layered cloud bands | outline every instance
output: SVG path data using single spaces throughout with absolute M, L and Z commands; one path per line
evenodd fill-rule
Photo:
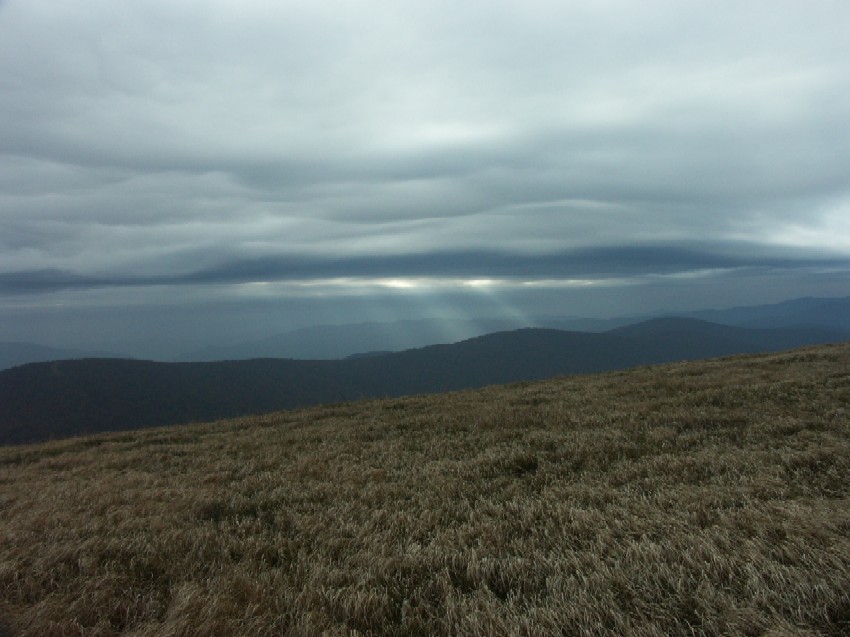
M 110 290 L 117 304 L 127 289 L 142 290 L 154 304 L 179 286 L 188 302 L 223 286 L 277 285 L 277 294 L 297 295 L 320 287 L 328 295 L 383 290 L 605 286 L 658 283 L 661 277 L 716 278 L 772 273 L 779 281 L 826 281 L 818 290 L 839 292 L 850 258 L 850 92 L 850 5 L 844 3 L 752 2 L 719 6 L 714 2 L 473 2 L 460 5 L 437 2 L 298 3 L 114 2 L 92 0 L 59 6 L 44 0 L 10 1 L 0 6 L 0 296 L 38 298 L 90 289 Z

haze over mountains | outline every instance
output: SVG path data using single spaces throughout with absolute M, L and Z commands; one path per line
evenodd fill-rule
M 704 310 L 682 314 L 660 311 L 647 315 L 606 318 L 569 318 L 550 316 L 522 319 L 487 318 L 465 319 L 427 318 L 412 320 L 333 325 L 319 325 L 279 333 L 262 338 L 233 343 L 212 343 L 200 348 L 181 349 L 178 343 L 169 347 L 173 354 L 155 359 L 174 362 L 192 362 L 262 358 L 286 358 L 310 360 L 330 360 L 376 352 L 395 352 L 437 344 L 456 342 L 490 333 L 533 327 L 575 331 L 600 332 L 661 316 L 684 316 L 732 326 L 751 327 L 783 327 L 814 326 L 846 331 L 850 335 L 850 297 L 836 298 L 815 298 L 807 297 L 768 305 Z M 102 344 L 95 348 L 49 347 L 32 343 L 0 343 L 0 370 L 31 362 L 78 358 L 138 358 L 133 354 L 139 343 L 120 343 Z
M 725 325 L 747 327 L 823 327 L 850 332 L 850 297 L 829 299 L 801 298 L 774 304 L 716 310 L 712 309 L 681 314 L 662 312 L 638 316 L 624 316 L 605 319 L 583 318 L 539 317 L 531 321 L 496 319 L 458 320 L 429 319 L 388 322 L 377 322 L 343 325 L 323 325 L 305 328 L 228 346 L 213 346 L 180 354 L 174 361 L 199 361 L 238 360 L 262 357 L 275 357 L 301 359 L 336 359 L 374 351 L 401 351 L 435 344 L 455 342 L 491 333 L 533 327 L 586 332 L 601 332 L 655 318 L 677 316 L 699 319 Z
M 488 334 L 452 344 L 436 345 L 394 353 L 337 360 L 299 360 L 266 358 L 240 361 L 177 363 L 106 359 L 71 360 L 29 364 L 0 372 L 0 444 L 20 443 L 94 432 L 203 421 L 355 399 L 439 392 L 504 383 L 542 379 L 560 375 L 600 372 L 665 362 L 788 349 L 803 345 L 842 341 L 850 338 L 847 332 L 824 328 L 747 329 L 684 318 L 664 318 L 651 320 L 599 333 L 533 328 Z
M 118 357 L 119 355 L 104 351 L 89 351 L 85 350 L 50 347 L 32 343 L 8 342 L 0 342 L 0 370 L 34 362 L 88 358 Z
M 713 309 L 687 313 L 681 315 L 722 324 L 761 328 L 805 326 L 817 326 L 845 330 L 850 330 L 850 297 L 832 298 L 818 298 L 806 297 L 765 305 L 737 307 L 719 310 Z

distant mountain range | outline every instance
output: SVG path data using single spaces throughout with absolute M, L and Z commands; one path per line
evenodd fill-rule
M 264 357 L 289 358 L 308 360 L 328 360 L 339 359 L 371 352 L 396 352 L 434 344 L 455 342 L 490 333 L 532 327 L 522 322 L 493 319 L 472 320 L 436 319 L 426 319 L 334 325 L 318 325 L 291 331 L 264 338 L 226 346 L 211 346 L 184 353 L 176 359 L 182 361 L 203 361 L 236 360 Z
M 260 358 L 287 358 L 307 360 L 334 360 L 376 352 L 396 352 L 436 344 L 456 342 L 495 332 L 535 327 L 572 331 L 601 332 L 663 316 L 679 316 L 741 327 L 818 327 L 850 331 L 850 297 L 840 298 L 801 298 L 774 304 L 676 314 L 669 313 L 618 317 L 606 319 L 584 318 L 568 318 L 553 316 L 511 320 L 486 318 L 468 319 L 428 318 L 423 319 L 336 325 L 320 325 L 284 332 L 263 338 L 232 344 L 211 344 L 203 348 L 180 352 L 176 344 L 170 346 L 175 353 L 162 359 L 177 362 L 203 362 Z M 0 370 L 27 363 L 78 358 L 126 358 L 119 345 L 97 348 L 117 350 L 112 352 L 63 349 L 28 343 L 0 343 Z M 127 343 L 126 351 L 136 351 L 140 343 Z
M 600 333 L 539 329 L 526 329 L 488 334 L 452 344 L 436 345 L 394 353 L 358 356 L 342 360 L 253 359 L 244 361 L 169 363 L 131 360 L 95 359 L 33 363 L 0 372 L 0 442 L 5 445 L 94 432 L 203 421 L 353 399 L 438 392 L 572 374 L 599 372 L 671 361 L 788 349 L 802 345 L 849 340 L 850 332 L 815 327 L 788 329 L 748 329 L 683 318 L 653 319 Z
M 264 357 L 307 359 L 338 359 L 365 352 L 382 351 L 401 351 L 435 344 L 455 342 L 491 333 L 531 327 L 588 332 L 601 332 L 659 317 L 655 314 L 604 319 L 549 317 L 538 317 L 530 321 L 489 319 L 464 320 L 429 319 L 389 322 L 378 322 L 344 325 L 320 325 L 288 332 L 265 338 L 226 346 L 213 346 L 184 353 L 174 359 L 184 361 L 237 360 Z M 775 304 L 664 315 L 699 319 L 721 324 L 743 327 L 818 327 L 850 331 L 850 297 L 829 299 L 803 298 Z
M 806 297 L 774 304 L 733 308 L 720 310 L 706 310 L 684 314 L 683 316 L 719 323 L 744 327 L 763 328 L 779 328 L 801 326 L 814 326 L 842 330 L 850 330 L 850 297 L 836 298 L 820 298 Z
M 87 358 L 108 358 L 117 357 L 117 355 L 102 351 L 94 351 L 48 347 L 32 343 L 12 342 L 0 342 L 0 370 L 33 362 Z

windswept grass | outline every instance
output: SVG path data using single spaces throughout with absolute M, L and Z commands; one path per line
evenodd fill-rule
M 14 636 L 376 635 L 850 635 L 850 344 L 756 357 L 683 364 L 434 396 L 348 404 L 212 424 L 107 435 L 0 450 L 0 613 Z

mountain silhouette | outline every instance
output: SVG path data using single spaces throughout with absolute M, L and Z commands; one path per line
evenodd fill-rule
M 781 350 L 804 345 L 848 340 L 848 332 L 820 329 L 747 329 L 682 318 L 655 319 L 601 333 L 575 332 L 536 328 L 494 333 L 455 343 L 338 360 L 261 359 L 199 363 L 166 363 L 121 359 L 88 359 L 29 364 L 0 372 L 0 444 L 29 442 L 96 432 L 204 421 L 354 399 L 440 392 L 563 375 L 601 372 L 672 361 Z
M 0 342 L 0 370 L 9 368 L 33 362 L 43 362 L 55 360 L 61 360 L 85 358 L 114 358 L 119 356 L 108 352 L 50 347 L 28 342 Z

